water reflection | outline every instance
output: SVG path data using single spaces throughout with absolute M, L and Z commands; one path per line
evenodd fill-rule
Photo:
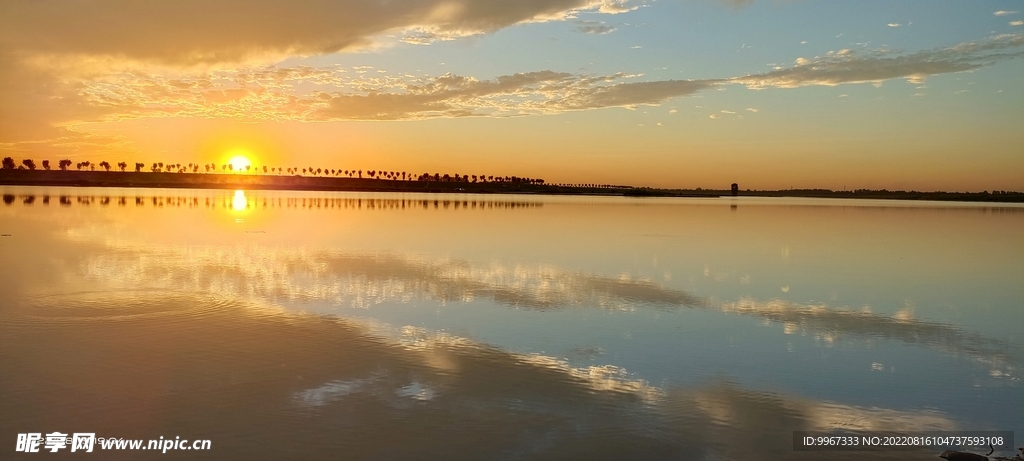
M 477 194 L 469 198 L 454 198 L 449 194 L 390 194 L 395 195 L 418 195 L 431 198 L 375 198 L 363 196 L 352 198 L 317 196 L 287 197 L 267 191 L 250 191 L 250 196 L 245 195 L 245 191 L 237 190 L 230 196 L 209 196 L 217 190 L 204 191 L 198 195 L 176 195 L 156 194 L 150 189 L 144 195 L 128 196 L 85 194 L 61 197 L 74 198 L 79 204 L 88 205 L 100 200 L 100 205 L 108 205 L 113 202 L 119 205 L 127 203 L 134 197 L 136 206 L 146 206 L 146 198 L 151 199 L 151 205 L 159 207 L 229 209 L 236 209 L 237 204 L 244 203 L 246 207 L 254 209 L 380 209 L 384 210 L 425 209 L 500 209 L 535 208 L 544 206 L 544 201 L 529 199 L 522 196 L 500 195 L 484 198 Z M 796 202 L 782 205 L 768 201 L 764 203 L 752 202 L 745 205 L 755 207 L 770 205 L 787 208 L 826 208 L 831 210 L 872 208 L 877 211 L 905 212 L 914 208 L 942 207 L 944 211 L 993 214 L 1024 214 L 1024 208 L 1015 203 L 901 201 L 891 200 L 827 199 L 828 205 L 820 205 L 821 199 L 805 203 Z M 2 196 L 5 204 L 12 205 L 19 196 L 27 206 L 34 201 L 36 194 L 16 194 L 6 193 Z M 737 211 L 740 207 L 734 203 L 729 203 L 729 211 Z M 49 195 L 43 195 L 44 203 L 49 203 Z
M 910 208 L 727 206 L 660 201 L 562 203 L 556 198 L 283 193 L 232 191 L 120 191 L 90 194 L 70 188 L 15 193 L 0 211 L 4 237 L 0 249 L 0 285 L 6 289 L 0 308 L 0 396 L 0 437 L 34 426 L 57 431 L 69 423 L 127 437 L 178 433 L 211 439 L 225 448 L 210 459 L 336 459 L 338 452 L 355 459 L 405 458 L 817 459 L 819 454 L 790 452 L 791 430 L 1004 429 L 1018 425 L 1020 349 L 1011 337 L 961 319 L 1018 319 L 1019 286 L 1005 283 L 1021 273 L 1012 243 L 1020 234 L 1020 209 L 982 207 L 932 211 Z M 947 305 L 903 285 L 936 291 L 950 286 Z M 892 311 L 897 308 L 914 303 L 920 317 Z M 950 236 L 964 236 L 969 245 L 950 245 Z M 823 214 L 833 227 L 821 230 Z
M 237 190 L 232 201 L 232 208 L 237 211 L 241 211 L 248 208 L 248 202 L 243 191 Z
M 825 304 L 803 305 L 777 300 L 759 301 L 749 298 L 732 301 L 716 301 L 658 285 L 652 281 L 605 277 L 548 266 L 508 265 L 497 263 L 481 266 L 460 260 L 419 258 L 382 254 L 363 255 L 242 247 L 231 248 L 217 247 L 162 248 L 103 240 L 123 252 L 92 257 L 85 266 L 88 277 L 125 287 L 161 280 L 164 287 L 191 292 L 215 292 L 256 299 L 320 300 L 343 306 L 366 309 L 375 305 L 393 302 L 407 303 L 427 299 L 447 303 L 486 299 L 518 309 L 545 311 L 582 307 L 627 311 L 639 308 L 665 310 L 696 308 L 759 318 L 782 327 L 787 334 L 807 331 L 829 344 L 844 336 L 891 340 L 931 348 L 948 354 L 966 356 L 997 368 L 1008 375 L 1016 375 L 1016 358 L 1007 342 L 965 331 L 952 325 L 843 309 Z
M 965 355 L 979 361 L 1014 370 L 1013 362 L 1019 359 L 1006 342 L 965 331 L 953 325 L 916 320 L 902 315 L 892 316 L 877 315 L 870 312 L 839 309 L 825 304 L 801 305 L 778 300 L 761 302 L 747 297 L 734 302 L 718 303 L 715 308 L 724 312 L 755 316 L 781 325 L 788 335 L 802 330 L 811 332 L 821 339 L 830 343 L 845 335 L 894 340 L 909 344 L 923 345 L 954 355 Z
M 113 196 L 101 195 L 60 195 L 60 204 L 69 206 L 73 203 L 83 206 L 95 205 L 108 206 L 113 203 L 123 207 L 131 201 L 138 207 L 159 207 L 221 209 L 231 209 L 237 211 L 248 209 L 297 209 L 344 210 L 355 209 L 378 210 L 403 210 L 422 209 L 445 210 L 484 210 L 530 208 L 538 208 L 543 206 L 543 202 L 520 199 L 502 198 L 474 199 L 454 199 L 449 196 L 442 198 L 416 198 L 320 197 L 263 197 L 256 195 L 247 196 L 245 191 L 237 190 L 230 196 L 210 197 L 162 195 Z M 36 194 L 3 194 L 4 203 L 11 206 L 19 196 L 25 205 L 31 205 L 36 199 Z M 43 203 L 48 205 L 50 196 L 43 194 Z
M 398 341 L 377 337 L 365 323 L 285 312 L 271 305 L 244 304 L 215 297 L 155 291 L 145 293 L 100 293 L 45 297 L 23 302 L 17 312 L 4 311 L 0 329 L 0 355 L 7 373 L 0 377 L 0 391 L 7 397 L 0 432 L 6 434 L 26 426 L 86 426 L 100 434 L 145 438 L 167 433 L 214 439 L 216 452 L 197 454 L 212 459 L 335 459 L 340 449 L 347 459 L 813 459 L 821 454 L 791 452 L 792 430 L 937 430 L 957 427 L 940 413 L 857 407 L 749 389 L 728 381 L 715 381 L 691 388 L 657 389 L 612 367 L 574 368 L 554 358 L 502 351 L 461 338 L 409 328 Z M 901 453 L 889 459 L 931 459 L 935 453 Z M 71 328 L 52 328 L 75 319 L 90 319 Z M 838 454 L 832 459 L 856 459 L 860 454 Z M 130 311 L 147 315 L 122 316 Z

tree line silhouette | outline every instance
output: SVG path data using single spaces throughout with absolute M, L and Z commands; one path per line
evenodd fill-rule
M 545 184 L 544 179 L 503 175 L 428 173 L 416 174 L 404 171 L 371 170 L 317 167 L 272 167 L 268 166 L 256 167 L 249 165 L 238 167 L 230 163 L 220 164 L 174 163 L 154 162 L 147 168 L 152 173 L 199 173 L 201 170 L 206 173 L 219 173 L 281 175 L 321 177 L 339 177 L 403 181 L 461 182 L 469 183 L 486 182 L 494 183 Z M 84 161 L 75 163 L 68 159 L 58 160 L 57 167 L 60 171 L 68 171 L 73 165 L 76 170 L 96 171 L 97 167 L 109 172 L 113 169 L 125 172 L 129 166 L 125 161 L 115 164 L 105 161 L 98 162 Z M 2 162 L 3 169 L 18 169 L 37 170 L 36 162 L 31 159 L 23 159 L 21 165 L 17 165 L 12 157 L 5 157 Z M 134 172 L 143 172 L 147 167 L 145 163 L 134 163 Z M 41 161 L 43 170 L 51 170 L 50 160 Z
M 127 172 L 130 166 L 134 172 L 171 173 L 246 174 L 263 175 L 315 177 L 431 182 L 462 183 L 525 184 L 577 188 L 599 188 L 628 189 L 632 186 L 590 183 L 548 183 L 544 179 L 506 175 L 464 174 L 432 173 L 426 172 L 417 174 L 405 171 L 371 170 L 317 167 L 310 166 L 302 167 L 295 166 L 290 167 L 253 166 L 237 167 L 230 163 L 219 164 L 213 163 L 202 164 L 194 163 L 183 164 L 177 163 L 154 162 L 148 165 L 138 162 L 131 165 L 124 161 L 115 164 L 105 161 L 96 163 L 89 161 L 73 162 L 67 158 L 57 162 L 57 169 L 61 171 L 75 170 L 80 171 L 96 171 L 97 167 L 106 172 L 114 171 Z M 33 159 L 24 159 L 19 166 L 12 157 L 4 157 L 2 167 L 7 170 L 37 170 L 37 165 Z M 51 171 L 51 161 L 42 159 L 41 165 L 44 170 Z

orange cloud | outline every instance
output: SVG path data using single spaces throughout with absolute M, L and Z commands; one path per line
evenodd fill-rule
M 35 54 L 110 56 L 171 65 L 187 65 L 245 61 L 254 58 L 325 54 L 367 46 L 380 34 L 397 30 L 419 31 L 436 38 L 449 38 L 490 32 L 519 23 L 565 19 L 585 10 L 615 14 L 631 9 L 619 1 L 599 0 L 548 0 L 497 2 L 485 0 L 428 0 L 391 2 L 291 0 L 228 0 L 212 1 L 106 0 L 94 2 L 69 2 L 56 7 L 46 2 L 16 2 L 6 5 L 0 20 L 0 43 L 9 48 Z

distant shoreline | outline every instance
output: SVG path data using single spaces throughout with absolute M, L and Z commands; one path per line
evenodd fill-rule
M 297 176 L 242 174 L 150 172 L 12 170 L 0 170 L 0 185 L 69 187 L 163 188 L 274 190 L 377 192 L 508 194 L 572 195 L 663 197 L 699 197 L 714 198 L 733 195 L 729 189 L 663 189 L 621 186 L 609 187 L 570 186 L 505 182 L 457 182 Z M 1011 191 L 979 192 L 932 192 L 873 190 L 835 191 L 820 189 L 792 189 L 788 190 L 740 190 L 736 195 L 751 197 L 794 197 L 819 198 L 919 200 L 1024 203 L 1024 193 Z

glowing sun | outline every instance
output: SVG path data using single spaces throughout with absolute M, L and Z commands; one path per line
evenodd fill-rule
M 253 165 L 250 160 L 246 157 L 242 155 L 234 155 L 228 162 L 232 167 L 233 171 L 245 171 L 246 167 Z

